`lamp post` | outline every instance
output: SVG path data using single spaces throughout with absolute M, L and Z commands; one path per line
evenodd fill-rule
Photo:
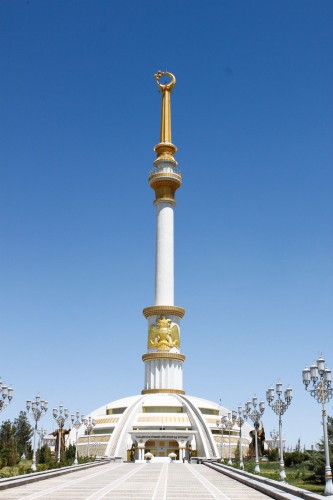
M 42 428 L 41 427 L 39 431 L 37 431 L 39 436 L 38 448 L 40 449 L 43 445 L 43 441 L 44 437 L 47 433 L 46 429 Z
M 43 414 L 45 414 L 48 408 L 48 401 L 44 400 L 38 395 L 36 395 L 35 400 L 31 401 L 32 400 L 26 400 L 26 408 L 28 413 L 30 413 L 35 422 L 33 438 L 33 456 L 31 468 L 32 471 L 36 471 L 37 467 L 36 466 L 36 435 L 38 431 L 37 429 L 38 423 Z
M 229 456 L 228 465 L 232 465 L 231 450 L 231 431 L 235 424 L 237 417 L 237 415 L 235 411 L 232 411 L 232 414 L 230 411 L 225 418 L 224 416 L 225 428 L 229 433 Z
M 3 384 L 1 380 L 0 381 L 0 412 L 2 412 L 8 405 L 11 401 L 13 396 L 13 388 Z
M 303 381 L 305 388 L 316 401 L 322 404 L 322 418 L 324 439 L 325 461 L 325 486 L 324 495 L 326 496 L 333 495 L 332 474 L 330 463 L 327 427 L 327 419 L 325 405 L 333 397 L 333 389 L 331 386 L 332 375 L 330 369 L 326 367 L 324 358 L 320 355 L 317 360 L 310 368 L 306 367 L 304 368 L 302 373 L 303 377 Z M 310 382 L 312 382 L 312 388 L 310 388 Z
M 259 406 L 259 410 L 257 410 L 257 399 L 259 399 L 255 396 L 245 404 L 245 412 L 244 416 L 251 419 L 254 425 L 255 435 L 255 468 L 253 472 L 260 473 L 259 457 L 258 452 L 258 431 L 260 424 L 260 418 L 263 414 L 265 409 L 265 405 L 264 401 L 260 401 Z M 252 404 L 253 410 L 251 407 Z
M 243 471 L 244 469 L 243 457 L 242 448 L 242 427 L 245 421 L 244 415 L 245 411 L 245 408 L 244 410 L 240 404 L 238 407 L 236 423 L 239 428 L 239 436 L 240 456 L 239 455 L 240 462 L 240 467 Z
M 288 386 L 284 392 L 284 402 L 281 397 L 283 392 L 282 389 L 282 383 L 278 382 L 276 385 L 276 392 L 277 398 L 274 402 L 274 387 L 269 387 L 266 392 L 266 397 L 268 404 L 279 418 L 279 442 L 280 448 L 279 452 L 280 456 L 280 477 L 281 481 L 285 481 L 286 476 L 283 455 L 282 427 L 282 416 L 285 412 L 291 403 L 292 397 L 292 389 Z
M 277 432 L 274 428 L 271 432 L 270 430 L 270 436 L 273 442 L 273 445 L 274 449 L 277 448 L 276 443 L 279 436 L 278 430 Z
M 88 458 L 90 455 L 90 435 L 96 423 L 95 419 L 94 419 L 89 416 L 89 417 L 84 419 L 83 422 L 86 427 L 86 431 L 88 435 Z
M 69 411 L 67 408 L 63 408 L 63 404 L 59 404 L 59 409 L 55 408 L 53 408 L 53 416 L 57 423 L 58 427 L 58 446 L 57 463 L 60 463 L 61 457 L 61 453 L 62 433 L 65 422 L 67 419 L 69 415 Z
M 80 419 L 80 412 L 78 411 L 77 410 L 76 415 L 72 414 L 71 417 L 72 426 L 75 428 L 76 432 L 76 445 L 75 456 L 74 465 L 78 465 L 78 431 L 81 426 L 83 423 L 83 417 L 82 415 Z
M 220 428 L 221 432 L 221 463 L 224 463 L 224 439 L 223 432 L 225 428 L 225 417 L 221 417 L 221 418 L 216 420 L 216 424 L 217 428 Z

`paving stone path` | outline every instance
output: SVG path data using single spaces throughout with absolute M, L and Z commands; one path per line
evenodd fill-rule
M 164 464 L 160 463 L 142 464 L 122 464 L 105 464 L 97 469 L 79 470 L 72 473 L 0 491 L 0 498 L 23 500 L 45 499 L 50 500 L 97 500 L 101 499 L 126 500 L 181 500 L 185 499 L 198 500 L 263 500 L 269 497 L 238 482 L 202 465 L 192 464 Z

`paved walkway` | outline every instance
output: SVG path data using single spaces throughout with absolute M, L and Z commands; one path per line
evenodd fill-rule
M 78 470 L 72 473 L 1 491 L 0 498 L 27 500 L 39 499 L 56 500 L 97 500 L 101 499 L 126 500 L 181 500 L 185 499 L 198 500 L 267 500 L 269 497 L 238 482 L 202 465 L 192 464 L 164 464 L 160 463 L 142 464 L 122 464 L 106 464 L 100 467 L 83 471 Z

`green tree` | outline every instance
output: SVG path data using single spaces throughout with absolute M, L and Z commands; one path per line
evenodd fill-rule
M 74 460 L 75 458 L 76 446 L 73 444 L 71 444 L 66 448 L 65 453 L 65 460 Z
M 279 460 L 279 450 L 277 448 L 273 448 L 267 451 L 267 457 L 270 462 L 274 462 Z
M 12 424 L 10 420 L 6 420 L 1 424 L 0 431 L 0 453 L 4 448 L 9 448 L 14 435 L 13 428 Z
M 45 444 L 38 450 L 37 451 L 37 462 L 41 464 L 48 464 L 52 462 L 52 456 L 51 451 L 48 445 L 46 444 Z
M 295 450 L 293 451 L 300 452 L 301 450 L 301 440 L 299 437 L 296 445 L 295 448 Z
M 318 451 L 314 451 L 309 453 L 309 457 L 310 457 L 308 462 L 309 470 L 313 471 L 313 474 L 311 478 L 314 482 L 323 483 L 325 476 L 325 462 L 324 443 L 322 439 L 317 445 Z M 329 416 L 327 418 L 327 426 L 329 447 L 330 459 L 330 463 L 332 469 L 333 467 L 332 459 L 333 455 L 333 417 Z
M 27 415 L 25 411 L 21 411 L 18 418 L 15 418 L 13 426 L 14 435 L 17 445 L 17 449 L 20 456 L 24 453 L 27 457 L 31 455 L 31 439 L 33 435 L 33 428 L 30 423 L 28 419 Z
M 5 420 L 2 424 L 0 428 L 0 461 L 1 467 L 8 466 L 6 465 L 13 466 L 19 462 L 20 458 L 17 449 L 17 445 L 14 434 L 14 429 L 12 424 L 10 420 Z

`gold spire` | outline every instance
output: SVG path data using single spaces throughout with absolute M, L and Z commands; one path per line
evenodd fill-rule
M 158 86 L 162 95 L 161 123 L 160 128 L 160 142 L 154 149 L 158 155 L 154 165 L 157 165 L 161 159 L 161 161 L 171 161 L 174 165 L 178 165 L 173 155 L 177 150 L 176 146 L 172 144 L 171 127 L 171 108 L 170 95 L 176 83 L 176 78 L 172 73 L 159 71 L 154 76 Z M 168 83 L 161 85 L 160 80 L 162 76 L 167 76 L 172 80 Z

